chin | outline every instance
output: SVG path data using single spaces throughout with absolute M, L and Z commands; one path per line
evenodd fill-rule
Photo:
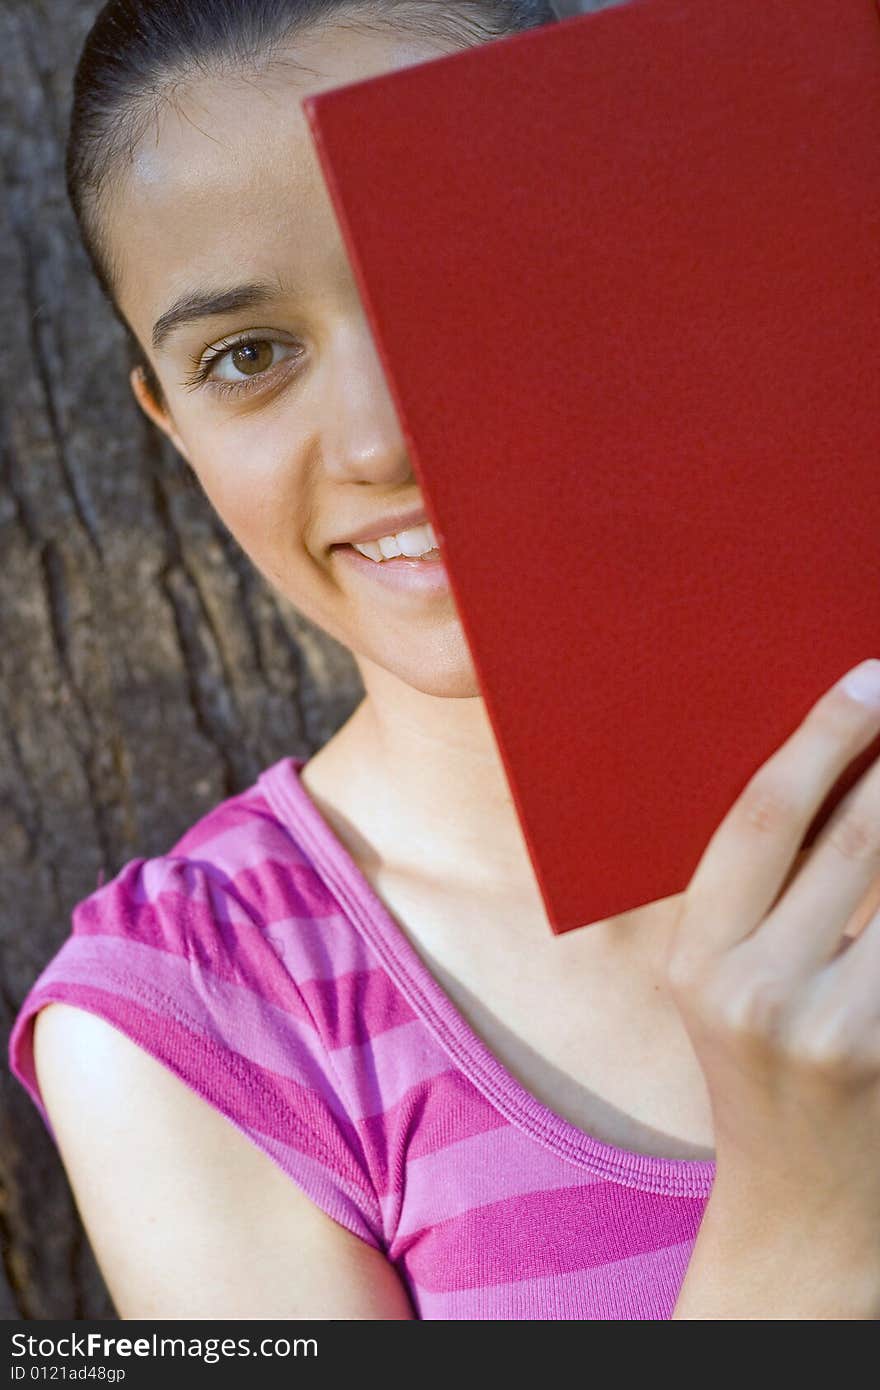
M 401 676 L 409 686 L 418 690 L 422 693 L 440 698 L 455 699 L 480 697 L 482 693 L 473 673 L 419 672 L 412 678 Z
M 454 631 L 435 635 L 410 646 L 406 656 L 402 657 L 400 645 L 389 643 L 387 649 L 355 654 L 359 662 L 366 656 L 365 666 L 374 665 L 395 677 L 407 686 L 424 694 L 440 698 L 456 699 L 481 697 L 482 693 L 462 629 L 456 624 Z M 364 671 L 365 685 L 369 679 L 368 674 Z

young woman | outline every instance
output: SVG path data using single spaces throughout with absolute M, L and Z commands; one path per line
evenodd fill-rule
M 138 404 L 188 461 L 217 512 L 268 582 L 355 654 L 366 695 L 346 724 L 310 759 L 284 758 L 198 821 L 161 857 L 134 860 L 74 909 L 72 934 L 33 986 L 17 1019 L 10 1057 L 55 1137 L 97 1258 L 122 1318 L 533 1319 L 870 1318 L 880 1315 L 880 835 L 880 765 L 861 776 L 809 854 L 798 849 L 830 786 L 880 730 L 880 662 L 869 660 L 823 695 L 741 793 L 681 894 L 555 938 L 549 930 L 463 636 L 300 107 L 302 97 L 554 20 L 547 4 L 410 0 L 111 0 L 96 18 L 77 71 L 68 165 L 70 194 L 94 268 L 143 358 L 130 380 Z M 382 548 L 363 564 L 352 546 L 381 538 Z

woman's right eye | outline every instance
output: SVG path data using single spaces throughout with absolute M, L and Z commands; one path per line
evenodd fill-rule
M 223 393 L 229 392 L 241 394 L 264 387 L 264 378 L 276 376 L 273 369 L 277 364 L 274 349 L 290 347 L 294 360 L 303 354 L 301 349 L 280 340 L 251 336 L 217 345 L 197 361 L 196 370 L 182 383 L 190 389 L 195 389 L 204 384 L 209 389 Z M 215 378 L 215 368 L 227 359 L 228 367 L 235 375 L 225 378 Z

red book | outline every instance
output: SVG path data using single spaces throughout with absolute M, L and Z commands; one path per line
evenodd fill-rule
M 303 104 L 471 651 L 552 930 L 559 933 L 683 891 L 715 828 L 746 784 L 827 687 L 866 656 L 880 656 L 880 371 L 880 14 L 875 0 L 638 0 L 309 97 Z M 877 742 L 838 781 L 803 842 L 808 848 L 838 799 L 880 750 Z

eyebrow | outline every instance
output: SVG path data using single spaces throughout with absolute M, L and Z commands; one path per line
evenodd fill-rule
M 187 292 L 172 304 L 155 322 L 152 332 L 152 343 L 154 350 L 160 350 L 170 336 L 182 326 L 202 319 L 259 307 L 278 298 L 281 292 L 277 282 L 265 281 L 254 281 L 222 290 L 202 289 Z

